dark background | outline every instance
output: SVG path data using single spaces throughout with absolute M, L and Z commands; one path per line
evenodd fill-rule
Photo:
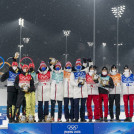
M 43 60 L 47 63 L 49 57 L 54 57 L 58 59 L 64 66 L 64 58 L 63 53 L 65 53 L 65 38 L 62 31 L 68 29 L 72 31 L 68 39 L 68 51 L 69 55 L 68 59 L 74 64 L 77 58 L 88 57 L 92 57 L 92 49 L 88 47 L 87 42 L 93 42 L 93 0 L 0 0 L 0 55 L 6 60 L 8 57 L 13 56 L 16 51 L 19 51 L 18 47 L 19 41 L 19 29 L 18 20 L 20 17 L 25 19 L 23 31 L 22 32 L 22 38 L 26 37 L 30 37 L 30 42 L 22 48 L 22 56 L 27 53 L 34 61 L 37 68 L 41 60 Z M 106 42 L 108 44 L 104 49 L 104 55 L 106 58 L 105 65 L 109 67 L 113 64 L 116 64 L 116 46 L 113 45 L 116 43 L 116 20 L 114 16 L 111 11 L 111 8 L 115 6 L 125 5 L 126 7 L 125 11 L 120 20 L 119 25 L 119 43 L 124 43 L 119 49 L 119 63 L 121 64 L 120 69 L 122 70 L 124 65 L 127 64 L 131 67 L 132 71 L 134 67 L 134 60 L 133 56 L 134 50 L 134 12 L 134 0 L 96 0 L 96 65 L 101 68 L 103 64 L 103 51 L 102 42 Z

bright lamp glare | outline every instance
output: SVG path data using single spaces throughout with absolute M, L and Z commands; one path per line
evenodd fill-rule
M 124 13 L 125 8 L 124 4 L 123 6 L 115 7 L 111 8 L 112 13 L 113 13 L 116 18 L 120 18 L 123 13 Z

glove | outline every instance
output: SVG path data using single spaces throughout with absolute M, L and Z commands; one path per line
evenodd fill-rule
M 5 73 L 1 72 L 0 71 L 0 75 L 3 75 Z
M 24 84 L 20 87 L 24 90 L 21 91 L 28 92 L 28 88 L 30 88 L 25 84 Z
M 57 62 L 58 61 L 54 58 L 50 57 L 48 62 L 50 66 L 51 65 L 55 65 Z
M 109 82 L 107 81 L 102 81 L 102 85 L 103 87 L 107 87 L 109 84 Z
M 15 55 L 14 59 L 15 57 L 15 59 L 19 58 L 19 52 L 16 52 Z
M 98 75 L 95 74 L 93 78 L 94 80 L 98 80 Z
M 95 83 L 99 83 L 99 81 L 98 80 L 94 80 Z
M 21 90 L 26 93 L 29 91 L 26 89 Z
M 80 81 L 78 84 L 78 87 L 82 87 L 83 85 L 82 81 L 81 83 Z

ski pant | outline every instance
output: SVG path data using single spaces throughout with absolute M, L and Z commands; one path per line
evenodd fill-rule
M 49 114 L 49 101 L 44 101 L 44 111 L 43 108 L 43 101 L 38 101 L 38 118 L 41 120 L 45 118 L 45 116 Z
M 73 98 L 69 98 L 65 97 L 64 100 L 64 109 L 65 119 L 74 119 L 74 102 Z M 71 108 L 69 111 L 69 100 L 71 104 Z
M 104 117 L 107 117 L 108 115 L 108 94 L 99 94 L 99 98 L 100 108 L 100 117 L 103 118 L 103 114 L 102 105 L 102 101 L 104 101 Z
M 119 119 L 120 111 L 120 94 L 109 94 L 109 110 L 111 119 L 115 118 L 114 117 L 113 110 L 114 101 L 115 99 L 116 113 L 116 119 Z
M 12 119 L 10 120 L 14 119 L 15 115 L 15 108 L 17 97 L 18 92 L 7 92 L 7 115 L 8 119 Z
M 25 93 L 26 105 L 26 117 L 29 117 L 29 115 L 35 116 L 35 92 L 34 91 L 32 92 Z
M 58 119 L 61 119 L 62 113 L 62 101 L 57 101 L 58 103 Z M 54 117 L 55 107 L 56 100 L 51 100 L 51 117 L 55 118 Z
M 77 98 L 75 99 L 74 100 L 74 117 L 76 120 L 79 119 L 79 102 L 81 99 L 81 104 L 80 113 L 80 117 L 82 120 L 85 119 L 85 109 L 86 99 L 88 98 Z
M 25 115 L 26 115 L 26 100 L 24 96 L 24 99 L 22 103 L 22 114 Z
M 18 118 L 20 113 L 20 108 L 25 98 L 25 92 L 19 91 L 18 93 L 16 105 L 16 109 L 15 112 L 16 118 Z
M 126 117 L 133 117 L 133 104 L 134 98 L 134 94 L 130 94 L 128 95 L 123 95 L 124 104 L 124 108 Z M 129 106 L 130 112 L 128 112 L 128 100 L 129 102 Z
M 100 114 L 99 103 L 99 95 L 88 95 L 87 102 L 87 106 L 88 118 L 91 119 L 93 118 L 92 107 L 92 99 L 94 103 L 94 119 L 100 119 L 100 115 L 99 112 Z

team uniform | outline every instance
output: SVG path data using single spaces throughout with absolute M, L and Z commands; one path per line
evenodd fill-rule
M 125 122 L 126 121 L 132 121 L 133 113 L 133 108 L 134 94 L 134 76 L 131 72 L 127 77 L 124 73 L 121 78 L 122 84 L 122 90 L 123 94 L 124 106 L 126 118 Z M 129 102 L 129 109 L 130 109 L 128 112 L 128 100 Z
M 113 106 L 115 100 L 116 112 L 116 120 L 120 121 L 119 120 L 120 112 L 120 101 L 121 87 L 121 74 L 115 72 L 115 74 L 113 74 L 112 70 L 109 75 L 113 80 L 114 84 L 114 88 L 110 89 L 109 92 L 109 109 L 111 121 L 112 121 L 114 117 L 113 110 Z M 114 68 L 113 66 L 112 68 Z
M 44 118 L 45 120 L 46 115 L 47 117 L 49 113 L 49 105 L 50 97 L 50 93 L 51 85 L 50 87 L 51 81 L 50 82 L 51 78 L 51 73 L 49 69 L 46 65 L 45 62 L 42 62 L 40 65 L 40 67 L 38 71 L 37 72 L 37 79 L 38 83 L 37 88 L 37 92 L 38 108 L 38 116 L 40 123 Z M 44 63 L 44 66 L 46 66 L 46 69 L 45 71 L 41 70 L 41 68 Z M 44 110 L 43 107 L 43 102 L 44 104 Z
M 16 120 L 18 123 L 19 119 L 19 113 L 20 107 L 25 97 L 26 101 L 26 116 L 28 120 L 29 116 L 30 114 L 31 116 L 31 107 L 29 97 L 30 99 L 29 95 L 30 97 L 30 92 L 35 91 L 34 82 L 34 81 L 31 75 L 29 74 L 27 73 L 29 72 L 23 72 L 17 76 L 15 80 L 15 86 L 17 90 L 18 88 L 18 95 L 16 105 L 16 113 L 15 111 L 16 116 Z M 25 67 L 25 65 L 22 66 Z
M 99 76 L 96 74 L 92 76 L 88 73 L 87 72 L 86 77 L 87 89 L 88 93 L 87 104 L 87 109 L 89 121 L 92 121 L 93 117 L 92 108 L 92 99 L 94 103 L 94 118 L 95 120 L 99 120 L 100 119 L 100 115 L 99 112 L 100 114 L 99 103 L 99 92 L 98 90 L 99 82 L 98 78 L 99 80 Z
M 9 122 L 12 122 L 14 120 L 15 114 L 15 108 L 17 97 L 18 91 L 15 87 L 14 84 L 16 76 L 18 76 L 20 73 L 21 72 L 19 68 L 18 67 L 15 71 L 11 66 L 9 69 L 9 71 L 8 71 L 2 75 L 1 80 L 1 82 L 5 82 L 3 81 L 7 80 L 7 116 L 9 120 Z M 12 65 L 12 66 L 16 65 L 17 67 L 17 62 L 13 62 Z
M 114 84 L 112 78 L 106 74 L 107 75 L 100 74 L 99 81 L 99 85 L 100 83 L 99 88 L 99 96 L 100 110 L 100 117 L 102 122 L 103 120 L 103 116 L 102 105 L 102 101 L 104 101 L 104 121 L 107 122 L 108 110 L 108 96 L 109 90 L 110 88 L 114 88 Z M 107 68 L 105 67 L 103 67 L 102 71 L 105 70 L 107 71 Z
M 67 61 L 66 66 L 64 70 L 64 80 L 63 84 L 64 88 L 64 110 L 65 118 L 67 122 L 68 122 L 70 118 L 72 122 L 74 118 L 74 107 L 73 92 L 73 86 L 71 84 L 70 80 L 72 69 L 71 70 L 72 65 L 69 61 L 68 63 Z M 69 109 L 69 102 L 70 100 L 71 107 L 70 111 Z M 69 65 L 69 69 L 67 69 L 68 67 Z
M 62 113 L 62 109 L 63 93 L 63 71 L 61 69 L 61 63 L 59 62 L 57 63 L 56 64 L 52 73 L 51 86 L 51 95 L 50 93 L 51 101 L 51 116 L 53 119 L 54 121 L 55 106 L 56 100 L 58 103 L 58 122 L 61 122 Z M 56 68 L 59 68 L 57 71 Z
M 80 116 L 82 122 L 85 122 L 85 105 L 88 94 L 87 96 L 87 86 L 85 80 L 86 82 L 86 72 L 81 70 L 82 68 L 81 64 L 81 60 L 79 58 L 76 62 L 75 70 L 73 70 L 72 74 L 71 72 L 71 77 L 70 81 L 72 85 L 74 88 L 73 99 L 74 97 L 74 122 L 78 122 L 79 116 L 79 101 L 81 101 Z

